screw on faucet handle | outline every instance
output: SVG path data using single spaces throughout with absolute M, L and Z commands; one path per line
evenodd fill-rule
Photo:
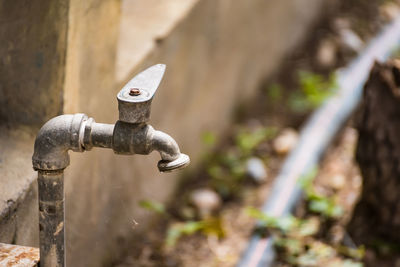
M 151 104 L 154 95 L 164 75 L 166 66 L 163 64 L 158 64 L 152 66 L 138 74 L 125 85 L 118 94 L 117 97 L 119 109 L 119 120 L 130 123 L 137 123 L 146 122 L 149 120 Z

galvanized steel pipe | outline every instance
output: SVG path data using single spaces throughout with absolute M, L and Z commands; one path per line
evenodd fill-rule
M 39 204 L 39 234 L 40 242 L 40 262 L 41 266 L 49 266 L 60 267 L 65 266 L 65 249 L 64 230 L 65 226 L 64 217 L 64 205 L 65 201 L 64 190 L 64 175 L 63 170 L 48 171 L 40 170 L 38 172 Z
M 178 145 L 172 137 L 160 131 L 156 131 L 153 127 L 147 124 L 150 114 L 150 107 L 151 101 L 164 73 L 165 65 L 158 64 L 142 72 L 132 79 L 120 92 L 117 97 L 119 105 L 120 118 L 115 125 L 111 124 L 96 123 L 93 118 L 89 118 L 84 114 L 62 115 L 49 120 L 39 131 L 36 137 L 32 159 L 33 168 L 38 171 L 39 205 L 40 267 L 65 267 L 65 246 L 64 231 L 65 227 L 64 214 L 64 170 L 71 162 L 67 151 L 83 152 L 94 147 L 110 148 L 117 154 L 141 154 L 146 155 L 155 150 L 160 153 L 161 159 L 158 163 L 158 167 L 161 172 L 171 171 L 186 167 L 190 162 L 189 157 L 181 152 Z

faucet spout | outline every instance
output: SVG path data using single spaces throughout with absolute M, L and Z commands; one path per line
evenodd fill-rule
M 113 135 L 113 149 L 116 154 L 139 154 L 146 155 L 155 150 L 160 153 L 161 159 L 158 164 L 158 167 L 161 172 L 167 172 L 183 168 L 189 164 L 190 160 L 188 156 L 180 152 L 179 147 L 174 139 L 166 133 L 156 130 L 150 125 L 143 123 L 132 124 L 121 121 L 116 122 Z
M 149 130 L 148 132 L 150 148 L 151 150 L 155 150 L 159 152 L 162 159 L 163 160 L 167 161 L 171 161 L 175 160 L 179 157 L 181 153 L 179 147 L 174 139 L 169 135 L 161 131 L 155 130 L 154 131 L 153 127 L 149 126 Z
M 153 134 L 151 138 L 151 145 L 153 150 L 157 150 L 160 153 L 162 160 L 158 162 L 158 168 L 160 172 L 168 172 L 186 167 L 190 162 L 190 158 L 185 154 L 181 153 L 179 147 L 174 139 L 170 136 L 164 132 L 155 130 L 150 126 L 153 131 Z

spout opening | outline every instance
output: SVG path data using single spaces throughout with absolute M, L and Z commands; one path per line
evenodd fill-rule
M 172 161 L 162 160 L 161 159 L 158 163 L 158 168 L 160 172 L 170 172 L 181 169 L 185 168 L 190 163 L 190 159 L 188 155 L 181 153 L 178 158 Z

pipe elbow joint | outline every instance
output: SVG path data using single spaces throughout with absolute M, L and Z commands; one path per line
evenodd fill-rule
M 76 114 L 74 115 L 62 115 L 54 118 L 45 123 L 39 131 L 34 144 L 34 153 L 32 157 L 33 168 L 36 170 L 61 170 L 67 167 L 70 161 L 68 153 L 68 150 L 83 152 L 84 148 L 80 142 L 80 135 L 84 133 L 81 127 L 83 121 L 87 120 L 87 116 L 84 114 Z

